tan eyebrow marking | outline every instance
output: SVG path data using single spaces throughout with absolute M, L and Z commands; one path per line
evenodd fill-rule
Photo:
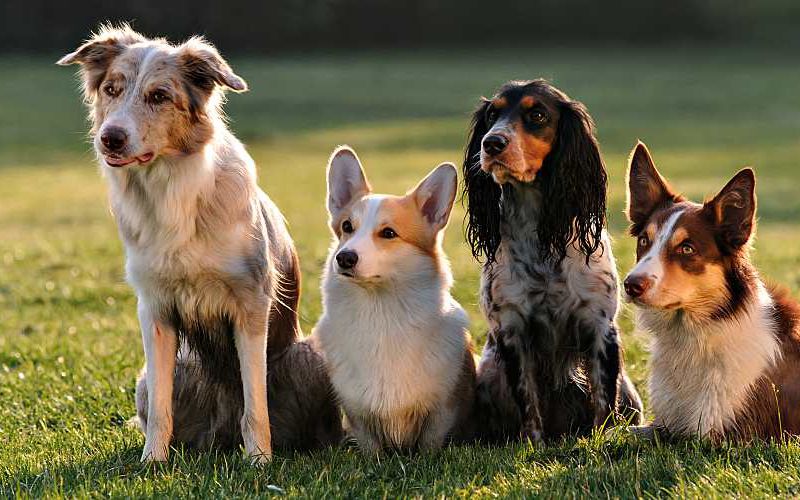
M 536 103 L 536 99 L 532 96 L 526 96 L 521 99 L 520 103 L 523 108 L 528 109 L 532 108 Z
M 672 245 L 676 245 L 684 240 L 688 237 L 688 232 L 685 228 L 681 227 L 676 229 L 673 234 L 671 240 Z
M 657 227 L 655 223 L 651 222 L 645 229 L 645 234 L 647 235 L 648 239 L 653 240 L 657 232 Z
M 501 109 L 506 107 L 508 105 L 508 101 L 505 97 L 501 96 L 496 98 L 492 100 L 492 106 L 497 109 Z

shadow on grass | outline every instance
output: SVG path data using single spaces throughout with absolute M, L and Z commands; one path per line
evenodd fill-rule
M 718 448 L 694 442 L 654 445 L 649 443 L 604 441 L 592 438 L 542 448 L 523 444 L 495 447 L 473 446 L 451 447 L 439 453 L 413 456 L 391 453 L 376 459 L 367 459 L 351 447 L 339 447 L 310 453 L 276 456 L 271 464 L 263 468 L 252 467 L 241 453 L 196 453 L 177 449 L 166 464 L 144 465 L 139 463 L 140 444 L 131 444 L 82 462 L 49 466 L 36 470 L 22 470 L 4 479 L 0 489 L 0 496 L 30 495 L 35 497 L 56 495 L 173 496 L 248 496 L 281 495 L 312 497 L 502 496 L 521 497 L 631 497 L 698 494 L 709 492 L 736 494 L 754 493 L 792 495 L 800 493 L 795 472 L 783 474 L 797 469 L 797 444 L 775 446 L 766 444 L 737 447 L 729 444 Z

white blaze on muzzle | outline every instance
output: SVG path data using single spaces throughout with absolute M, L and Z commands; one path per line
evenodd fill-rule
M 669 245 L 673 235 L 675 226 L 677 222 L 683 214 L 684 210 L 678 210 L 670 216 L 664 224 L 656 230 L 654 237 L 654 241 L 648 251 L 638 262 L 629 274 L 626 279 L 633 278 L 644 278 L 651 281 L 644 296 L 651 294 L 658 289 L 660 283 L 664 276 L 665 268 L 664 260 L 665 248 Z

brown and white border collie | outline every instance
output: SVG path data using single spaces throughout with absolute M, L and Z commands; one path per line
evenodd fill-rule
M 800 308 L 786 290 L 765 284 L 750 260 L 749 250 L 755 227 L 756 200 L 754 171 L 746 168 L 734 176 L 716 196 L 702 204 L 691 202 L 673 190 L 657 170 L 645 145 L 639 142 L 631 154 L 628 177 L 628 214 L 631 235 L 637 238 L 637 263 L 624 282 L 627 297 L 638 306 L 638 324 L 652 335 L 650 393 L 655 419 L 650 426 L 633 428 L 636 433 L 650 437 L 657 433 L 676 437 L 697 436 L 715 441 L 726 439 L 780 438 L 784 433 L 800 434 Z

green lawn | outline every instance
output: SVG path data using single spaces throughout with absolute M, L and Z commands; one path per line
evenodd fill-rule
M 0 59 L 0 496 L 262 495 L 395 497 L 400 496 L 657 496 L 800 495 L 800 443 L 713 448 L 691 442 L 660 446 L 636 443 L 622 436 L 574 440 L 541 449 L 520 445 L 499 448 L 461 447 L 426 456 L 388 456 L 379 461 L 364 460 L 355 450 L 343 448 L 306 455 L 279 456 L 263 471 L 247 466 L 240 454 L 204 455 L 177 452 L 164 467 L 145 467 L 137 463 L 144 439 L 124 422 L 133 415 L 134 379 L 143 359 L 132 292 L 123 281 L 123 251 L 108 209 L 104 183 L 93 163 L 77 86 L 71 70 L 55 67 L 50 59 Z M 622 273 L 632 264 L 632 242 L 624 236 L 624 172 L 626 155 L 638 137 L 647 142 L 660 168 L 681 189 L 696 199 L 714 193 L 740 166 L 753 165 L 757 169 L 760 219 L 755 258 L 765 274 L 800 290 L 800 160 L 800 65 L 797 56 L 739 48 L 724 50 L 687 47 L 673 50 L 562 49 L 457 53 L 436 52 L 322 56 L 233 61 L 234 68 L 250 83 L 250 93 L 231 96 L 228 108 L 234 130 L 245 140 L 260 169 L 260 184 L 285 212 L 301 256 L 304 275 L 302 327 L 309 332 L 320 312 L 318 277 L 330 242 L 324 209 L 324 166 L 332 147 L 346 142 L 358 150 L 376 190 L 401 193 L 441 160 L 460 161 L 469 114 L 480 94 L 487 94 L 506 79 L 544 76 L 586 103 L 595 118 L 610 174 L 610 224 Z M 481 346 L 485 327 L 476 305 L 479 266 L 471 259 L 462 236 L 463 209 L 458 207 L 445 240 L 456 278 L 455 295 L 472 317 L 475 342 Z M 646 337 L 634 331 L 629 306 L 621 313 L 628 368 L 646 400 Z

